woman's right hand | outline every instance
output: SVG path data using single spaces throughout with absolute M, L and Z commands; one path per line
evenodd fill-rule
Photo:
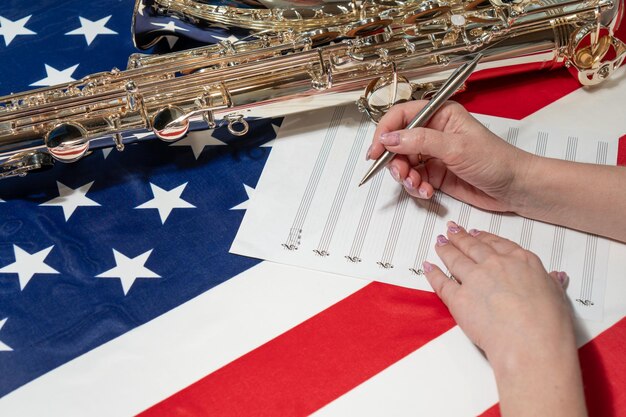
M 498 211 L 513 211 L 523 200 L 525 194 L 522 188 L 524 178 L 534 156 L 509 144 L 488 130 L 459 104 L 455 102 L 447 102 L 432 118 L 426 126 L 407 130 L 403 129 L 428 101 L 413 101 L 393 106 L 380 121 L 374 135 L 374 139 L 367 155 L 367 159 L 378 159 L 385 149 L 398 154 L 387 166 L 395 180 L 403 184 L 408 193 L 419 198 L 430 198 L 436 188 L 451 196 L 483 209 Z

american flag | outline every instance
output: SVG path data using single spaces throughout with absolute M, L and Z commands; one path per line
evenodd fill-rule
M 174 145 L 149 140 L 120 152 L 100 149 L 75 164 L 57 164 L 51 171 L 0 181 L 0 416 L 145 415 L 155 416 L 306 415 L 497 415 L 497 390 L 487 362 L 465 337 L 433 294 L 274 264 L 227 253 L 280 125 L 280 119 L 251 121 L 251 134 L 234 139 L 225 128 L 193 131 Z M 136 51 L 130 32 L 134 3 L 130 0 L 35 2 L 8 0 L 0 7 L 0 95 L 74 80 L 96 72 L 125 67 L 128 56 Z M 615 133 L 616 139 L 626 133 L 622 92 L 626 91 L 623 70 L 605 86 L 587 92 L 565 70 L 521 75 L 473 83 L 458 99 L 472 111 L 518 119 L 533 118 L 578 126 L 594 124 Z M 623 358 L 626 335 L 626 279 L 608 281 L 605 320 L 581 323 L 581 357 L 590 412 L 597 416 L 626 415 L 626 363 Z M 146 36 L 163 36 L 155 48 L 161 50 L 242 37 L 246 33 L 221 27 L 198 28 L 172 17 L 156 16 L 151 3 L 139 4 L 135 28 Z M 614 244 L 611 256 L 624 257 L 624 245 Z

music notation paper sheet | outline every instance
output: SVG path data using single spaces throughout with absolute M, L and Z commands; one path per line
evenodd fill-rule
M 509 214 L 482 211 L 439 192 L 429 201 L 411 198 L 385 169 L 361 188 L 356 186 L 372 162 L 364 159 L 376 127 L 352 105 L 292 116 L 285 119 L 230 252 L 262 259 L 425 290 L 431 290 L 421 270 L 422 261 L 427 260 L 445 268 L 434 250 L 436 235 L 445 233 L 447 220 L 453 220 L 464 227 L 488 231 L 507 238 L 536 253 L 542 260 L 547 270 L 566 271 L 570 276 L 568 294 L 578 315 L 583 318 L 601 319 L 610 240 Z M 575 161 L 605 164 L 615 161 L 618 144 L 600 136 L 575 134 L 506 119 L 476 115 L 488 128 L 515 146 L 539 155 Z

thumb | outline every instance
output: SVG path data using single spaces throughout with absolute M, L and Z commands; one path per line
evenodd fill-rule
M 450 150 L 450 144 L 455 135 L 437 130 L 423 127 L 416 128 L 396 131 L 385 133 L 380 136 L 380 142 L 390 151 L 397 154 L 408 155 L 413 155 L 422 154 L 444 160 Z

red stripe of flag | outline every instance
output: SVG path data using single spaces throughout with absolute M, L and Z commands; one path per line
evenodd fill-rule
M 626 135 L 624 135 L 619 138 L 618 146 L 617 165 L 620 166 L 626 166 Z
M 374 282 L 274 339 L 230 363 L 140 414 L 140 416 L 251 416 L 308 415 L 339 397 L 453 327 L 455 322 L 435 294 Z
M 626 417 L 626 359 L 626 318 L 622 318 L 619 322 L 582 347 L 579 351 L 586 400 L 589 416 L 594 417 Z M 480 417 L 500 417 L 498 403 L 483 413 Z
M 469 83 L 466 91 L 453 98 L 462 104 L 471 112 L 520 120 L 580 88 L 579 82 L 565 69 L 543 70 L 479 80 Z

